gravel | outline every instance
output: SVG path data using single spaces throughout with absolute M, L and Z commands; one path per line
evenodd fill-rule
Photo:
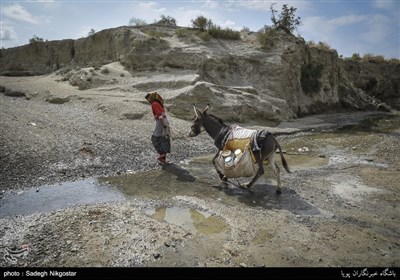
M 151 114 L 151 108 L 142 103 L 132 102 L 125 102 L 134 113 L 137 109 L 149 111 L 140 119 L 124 118 L 122 113 L 99 110 L 98 102 L 75 99 L 70 102 L 62 104 L 53 104 L 45 102 L 38 97 L 29 100 L 23 97 L 11 97 L 0 94 L 0 121 L 1 125 L 0 140 L 0 167 L 2 171 L 0 176 L 0 189 L 3 190 L 36 186 L 64 181 L 72 181 L 89 177 L 111 175 L 129 170 L 134 171 L 142 171 L 158 168 L 155 151 L 151 144 L 150 138 L 154 124 Z M 203 141 L 209 136 L 203 135 L 198 138 L 188 138 L 180 131 L 189 131 L 190 123 L 170 117 L 176 139 L 172 139 L 172 152 L 169 158 L 171 162 L 179 162 L 193 156 L 205 154 L 213 150 L 212 141 Z M 107 100 L 101 100 L 101 105 L 108 109 Z
M 11 96 L 0 93 L 0 187 L 2 192 L 34 187 L 39 189 L 43 185 L 94 177 L 154 170 L 157 178 L 169 180 L 170 190 L 161 185 L 151 189 L 154 198 L 135 197 L 124 201 L 84 205 L 48 212 L 0 218 L 0 266 L 38 267 L 113 266 L 202 266 L 248 267 L 253 266 L 283 266 L 298 267 L 311 266 L 398 267 L 400 252 L 398 215 L 399 149 L 398 141 L 399 129 L 398 117 L 384 130 L 352 133 L 351 129 L 341 135 L 324 131 L 324 127 L 340 126 L 341 121 L 365 117 L 342 114 L 311 117 L 280 125 L 288 127 L 270 128 L 274 132 L 285 134 L 318 126 L 319 133 L 293 134 L 278 138 L 284 149 L 309 147 L 312 151 L 285 155 L 293 174 L 282 173 L 283 193 L 279 196 L 275 194 L 276 186 L 270 171 L 249 191 L 237 188 L 217 186 L 217 179 L 208 160 L 198 163 L 196 182 L 177 181 L 174 175 L 159 169 L 150 139 L 154 123 L 149 105 L 143 102 L 143 92 L 121 92 L 118 88 L 109 91 L 89 90 L 82 91 L 48 77 L 2 77 L 0 86 L 23 94 Z M 169 160 L 178 165 L 194 157 L 213 153 L 216 149 L 206 132 L 195 138 L 187 138 L 190 122 L 170 116 L 173 134 L 172 151 Z M 224 231 L 210 235 L 192 232 L 185 228 L 148 215 L 145 210 L 177 206 L 192 211 L 201 226 L 215 220 L 226 227 Z M 18 262 L 11 264 L 4 258 L 7 250 L 15 251 L 22 247 L 29 251 L 27 255 L 18 257 Z M 312 165 L 321 160 L 317 155 L 326 155 L 326 162 L 339 157 L 343 161 Z M 69 97 L 67 102 L 49 102 L 49 95 L 61 98 Z M 147 182 L 146 173 L 142 173 L 141 181 Z M 144 184 L 141 189 L 145 194 L 149 185 Z M 158 197 L 158 193 L 168 193 L 166 197 Z M 386 122 L 382 121 L 379 126 L 385 128 Z

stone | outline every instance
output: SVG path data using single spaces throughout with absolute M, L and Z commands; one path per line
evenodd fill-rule
M 26 93 L 24 92 L 8 89 L 5 89 L 5 94 L 6 96 L 15 97 L 26 97 Z
M 57 97 L 51 96 L 47 98 L 46 97 L 46 102 L 53 104 L 63 104 L 69 102 L 70 102 L 70 97 L 66 96 L 68 97 Z
M 128 113 L 123 113 L 123 115 L 126 119 L 135 120 L 135 119 L 139 119 L 143 118 L 144 114 L 145 113 L 140 113 L 126 112 Z

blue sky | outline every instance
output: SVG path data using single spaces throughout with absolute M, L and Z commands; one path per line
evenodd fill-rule
M 191 26 L 191 20 L 202 14 L 220 26 L 240 30 L 245 26 L 252 31 L 257 31 L 265 25 L 271 25 L 271 16 L 270 9 L 271 3 L 276 3 L 275 7 L 279 12 L 283 3 L 297 8 L 296 15 L 301 17 L 302 24 L 295 33 L 300 35 L 307 41 L 324 42 L 338 51 L 339 55 L 350 57 L 352 53 L 382 55 L 388 58 L 400 58 L 400 1 L 384 0 L 352 0 L 336 1 L 332 0 L 286 1 L 275 0 L 271 1 L 258 0 L 236 1 L 189 0 L 185 1 L 141 1 L 127 0 L 123 1 L 75 0 L 29 0 L 19 1 L 1 0 L 1 15 L 0 24 L 1 38 L 0 47 L 8 48 L 27 44 L 34 35 L 47 40 L 76 39 L 87 36 L 91 28 L 97 31 L 129 24 L 130 18 L 137 18 L 152 23 L 162 15 L 171 16 L 175 18 L 179 26 L 187 27 Z

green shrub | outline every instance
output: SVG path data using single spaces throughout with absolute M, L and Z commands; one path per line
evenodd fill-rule
M 317 44 L 313 41 L 308 41 L 306 44 L 311 48 L 315 48 L 326 51 L 330 51 L 334 50 L 329 44 L 325 42 L 321 42 L 321 41 Z
M 276 29 L 282 29 L 286 31 L 287 33 L 291 33 L 296 30 L 298 26 L 302 24 L 301 19 L 300 17 L 296 17 L 295 13 L 297 9 L 297 8 L 292 7 L 288 8 L 287 3 L 282 6 L 281 12 L 279 15 L 275 15 L 278 11 L 274 9 L 274 7 L 273 6 L 277 3 L 273 3 L 270 8 L 271 10 L 271 20 L 274 25 Z
M 350 59 L 353 61 L 360 62 L 361 60 L 361 55 L 360 57 L 359 53 L 353 53 L 352 57 Z
M 175 34 L 179 37 L 189 37 L 193 34 L 192 33 L 189 29 L 185 28 L 180 28 L 175 30 Z
M 266 49 L 274 45 L 274 40 L 277 32 L 276 29 L 271 28 L 267 26 L 265 26 L 262 30 L 257 33 L 257 40 L 261 46 L 261 48 Z
M 393 64 L 400 64 L 400 60 L 396 58 L 392 58 L 388 60 L 388 63 Z
M 198 16 L 195 20 L 192 20 L 193 27 L 197 29 L 200 31 L 197 35 L 202 39 L 205 41 L 209 41 L 210 40 L 210 36 L 215 38 L 224 39 L 234 40 L 238 40 L 242 37 L 240 37 L 240 32 L 233 30 L 229 28 L 222 28 L 219 26 L 212 23 L 212 21 L 202 16 Z
M 44 42 L 43 38 L 37 37 L 39 36 L 34 35 L 29 41 L 30 44 L 32 44 L 40 42 Z
M 206 18 L 203 16 L 199 16 L 194 20 L 192 20 L 192 24 L 194 28 L 199 29 L 200 31 L 197 35 L 202 39 L 205 41 L 209 41 L 210 40 L 210 36 L 215 38 L 224 39 L 234 40 L 238 40 L 242 37 L 240 37 L 240 32 L 233 30 L 229 28 L 221 28 L 220 26 L 213 24 L 211 20 Z
M 375 63 L 377 64 L 384 63 L 385 61 L 385 60 L 384 56 L 380 55 L 366 54 L 362 57 L 362 61 L 367 62 Z
M 192 25 L 193 27 L 198 29 L 202 32 L 206 31 L 212 25 L 212 21 L 203 16 L 199 16 L 194 20 L 192 20 Z
M 386 59 L 381 55 L 366 54 L 362 57 L 358 54 L 360 53 L 353 53 L 353 55 L 349 58 L 347 58 L 343 59 L 347 61 L 362 62 L 367 62 L 379 64 L 381 63 L 398 64 L 400 63 L 400 60 L 396 58 Z
M 168 37 L 169 35 L 168 33 L 155 30 L 154 28 L 149 27 L 145 27 L 141 29 L 142 32 L 152 37 L 153 38 L 159 39 L 163 37 Z
M 128 25 L 133 26 L 142 26 L 147 25 L 147 24 L 144 20 L 133 17 L 133 18 L 130 19 Z
M 319 92 L 321 88 L 321 84 L 320 79 L 322 76 L 323 65 L 321 64 L 307 64 L 301 66 L 301 79 L 300 79 L 303 92 L 307 94 L 311 94 L 317 92 Z
M 160 25 L 173 26 L 177 26 L 176 21 L 176 19 L 170 16 L 161 15 L 161 19 L 157 22 L 156 23 Z
M 88 31 L 88 36 L 91 36 L 95 34 L 96 33 L 95 29 L 91 28 L 89 32 Z
M 208 32 L 212 37 L 221 39 L 238 40 L 240 39 L 240 32 L 232 30 L 233 29 L 227 28 L 224 29 L 219 26 L 215 25 L 212 25 L 208 30 Z
M 211 38 L 210 34 L 207 32 L 201 32 L 201 31 L 197 33 L 197 36 L 203 40 L 204 41 L 209 41 Z
M 269 45 L 270 47 L 270 40 L 269 42 L 268 37 L 266 33 L 262 32 L 257 32 L 257 40 L 261 46 L 261 48 L 266 49 Z

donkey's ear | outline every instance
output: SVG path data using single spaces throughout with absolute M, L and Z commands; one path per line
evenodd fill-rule
M 209 108 L 210 104 L 209 106 L 209 103 L 203 111 L 203 114 L 207 112 Z
M 193 103 L 193 107 L 196 117 L 199 118 L 200 118 L 202 114 L 196 107 Z

